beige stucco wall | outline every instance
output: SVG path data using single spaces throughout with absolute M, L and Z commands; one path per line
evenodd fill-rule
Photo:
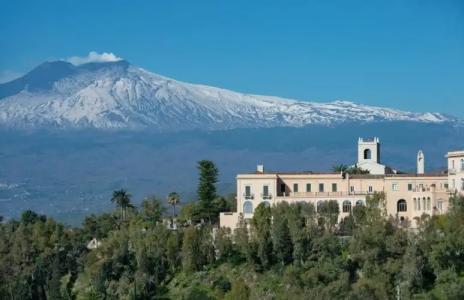
M 236 212 L 225 212 L 221 213 L 220 214 L 220 227 L 223 227 L 230 228 L 232 232 L 238 227 L 238 223 L 240 218 L 240 214 Z
M 251 174 L 241 174 L 237 176 L 237 213 L 221 214 L 220 225 L 235 229 L 240 215 L 245 219 L 251 219 L 254 213 L 244 213 L 243 206 L 246 201 L 252 204 L 252 212 L 260 203 L 265 202 L 271 205 L 284 201 L 291 203 L 295 203 L 303 201 L 311 203 L 317 208 L 317 201 L 336 200 L 340 208 L 340 219 L 348 215 L 342 211 L 344 201 L 349 201 L 352 207 L 356 206 L 356 201 L 362 200 L 364 204 L 367 196 L 376 192 L 385 192 L 386 198 L 386 211 L 388 215 L 396 218 L 408 220 L 412 227 L 416 227 L 415 217 L 419 217 L 425 213 L 430 215 L 445 212 L 448 208 L 448 202 L 449 194 L 446 187 L 448 180 L 447 175 L 362 175 L 344 176 L 338 173 L 295 173 L 291 174 L 287 173 L 255 173 Z M 424 200 L 430 199 L 429 209 L 421 203 L 420 209 L 414 205 L 414 198 Z M 404 199 L 407 204 L 407 211 L 398 213 L 397 204 L 400 199 Z M 264 185 L 268 186 L 269 197 L 264 199 L 262 194 Z M 250 196 L 246 198 L 245 191 L 246 186 L 250 187 Z M 319 192 L 319 183 L 324 184 L 324 192 Z M 280 192 L 280 184 L 285 184 L 285 193 Z M 311 192 L 306 192 L 306 186 L 309 182 L 311 186 Z M 337 184 L 337 192 L 332 192 L 332 184 Z M 298 192 L 294 192 L 294 184 L 298 184 Z M 436 209 L 440 200 L 441 210 Z M 407 187 L 411 183 L 411 190 Z M 396 188 L 392 188 L 395 183 Z
M 448 179 L 449 189 L 457 192 L 464 195 L 464 188 L 463 184 L 464 180 L 464 167 L 463 163 L 464 159 L 464 151 L 454 151 L 447 153 L 446 157 L 448 161 Z
M 261 203 L 272 205 L 282 201 L 293 203 L 303 201 L 312 203 L 317 208 L 317 201 L 335 200 L 339 203 L 340 211 L 340 219 L 349 213 L 342 213 L 343 201 L 349 201 L 353 207 L 359 199 L 365 202 L 367 196 L 376 192 L 384 192 L 386 196 L 386 211 L 389 216 L 400 219 L 408 220 L 413 228 L 417 225 L 414 219 L 425 214 L 431 215 L 443 213 L 448 210 L 450 193 L 455 191 L 464 194 L 464 151 L 449 152 L 446 156 L 448 163 L 448 174 L 384 174 L 384 166 L 380 164 L 380 145 L 378 137 L 371 140 L 358 139 L 358 162 L 362 168 L 371 169 L 371 175 L 343 175 L 339 173 L 265 173 L 262 165 L 254 174 L 238 174 L 237 179 L 237 213 L 221 213 L 220 220 L 220 225 L 235 229 L 238 221 L 241 216 L 245 219 L 252 218 L 254 209 Z M 398 203 L 401 199 L 406 201 L 407 211 L 398 211 Z M 363 157 L 364 149 L 370 149 L 372 158 L 367 160 Z M 252 207 L 251 213 L 244 213 L 244 203 Z M 269 197 L 263 197 L 263 186 L 268 186 Z M 250 195 L 246 198 L 245 193 L 246 186 L 250 186 Z M 324 192 L 319 192 L 319 184 L 324 184 Z M 311 192 L 307 192 L 306 187 L 307 183 L 311 184 Z M 280 192 L 281 184 L 285 184 L 285 192 Z M 336 191 L 332 191 L 332 184 L 336 184 Z M 295 184 L 299 186 L 295 192 Z

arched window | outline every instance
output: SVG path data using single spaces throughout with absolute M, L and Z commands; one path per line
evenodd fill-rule
M 364 205 L 363 200 L 357 200 L 356 202 L 356 206 L 363 206 Z
M 431 199 L 429 196 L 427 199 L 427 210 L 430 210 L 431 208 Z
M 371 150 L 369 149 L 365 149 L 364 152 L 364 159 L 371 159 Z
M 347 200 L 343 201 L 342 209 L 343 213 L 347 213 L 351 212 L 351 202 Z
M 264 201 L 262 202 L 264 206 L 269 207 L 271 206 L 269 201 Z
M 407 204 L 405 200 L 404 199 L 400 199 L 397 203 L 397 212 L 406 212 L 407 210 Z
M 418 210 L 417 203 L 417 199 L 415 198 L 413 198 L 414 210 L 417 211 Z
M 253 213 L 253 205 L 251 201 L 245 201 L 243 205 L 243 211 L 245 214 L 249 214 Z
M 460 163 L 461 161 L 461 171 L 464 171 L 464 159 L 461 159 Z
M 422 202 L 422 209 L 425 210 L 426 210 L 426 199 L 427 198 L 423 197 Z

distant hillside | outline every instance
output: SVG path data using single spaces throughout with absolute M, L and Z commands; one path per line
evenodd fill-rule
M 196 162 L 201 159 L 210 159 L 216 162 L 220 171 L 219 189 L 221 193 L 233 192 L 236 173 L 253 171 L 258 163 L 263 163 L 268 170 L 327 170 L 337 163 L 355 163 L 358 137 L 380 137 L 382 145 L 382 162 L 404 171 L 414 171 L 416 155 L 419 149 L 424 150 L 427 172 L 446 169 L 444 155 L 448 150 L 463 149 L 464 131 L 461 127 L 439 124 L 400 122 L 389 123 L 353 124 L 330 127 L 241 129 L 221 131 L 195 131 L 170 133 L 73 131 L 0 131 L 0 214 L 6 216 L 17 216 L 22 210 L 29 208 L 72 222 L 78 222 L 82 215 L 111 208 L 110 195 L 112 190 L 122 187 L 128 188 L 137 204 L 145 195 L 154 194 L 164 199 L 169 191 L 180 191 L 183 203 L 194 199 L 197 180 Z

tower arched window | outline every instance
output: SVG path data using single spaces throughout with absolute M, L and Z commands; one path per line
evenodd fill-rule
M 364 152 L 364 159 L 371 159 L 371 150 L 369 149 L 365 149 Z
M 407 203 L 404 199 L 400 199 L 399 201 L 398 199 L 397 206 L 397 212 L 406 212 L 407 210 Z
M 347 213 L 351 212 L 351 202 L 347 200 L 343 201 L 342 209 L 343 213 Z
M 251 201 L 245 201 L 243 205 L 243 211 L 245 214 L 249 214 L 253 213 L 253 205 Z

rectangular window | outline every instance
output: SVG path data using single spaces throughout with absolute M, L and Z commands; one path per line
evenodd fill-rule
M 283 182 L 281 185 L 280 183 L 280 191 L 281 193 L 285 193 L 286 191 L 286 186 Z
M 296 184 L 293 184 L 293 192 L 296 193 L 298 192 L 298 184 L 294 183 Z
M 251 187 L 249 186 L 245 186 L 245 197 L 250 197 L 251 195 Z
M 306 192 L 311 192 L 311 185 L 312 184 L 308 183 L 306 185 Z
M 392 186 L 392 190 L 394 191 L 398 191 L 398 184 L 397 183 L 393 183 Z
M 369 186 L 368 188 L 368 192 L 371 193 L 373 192 L 373 190 L 372 186 Z
M 352 192 L 353 194 L 354 190 L 354 186 L 350 186 L 350 192 Z
M 413 186 L 410 182 L 408 185 L 408 191 L 412 191 L 413 190 Z
M 263 185 L 263 196 L 268 196 L 269 194 L 269 188 L 266 184 L 264 187 Z
M 321 183 L 319 185 L 319 192 L 324 192 L 324 185 L 325 184 Z
M 336 183 L 332 183 L 332 192 L 337 192 L 337 184 Z
M 437 209 L 441 212 L 443 209 L 443 201 L 438 201 L 437 205 Z

